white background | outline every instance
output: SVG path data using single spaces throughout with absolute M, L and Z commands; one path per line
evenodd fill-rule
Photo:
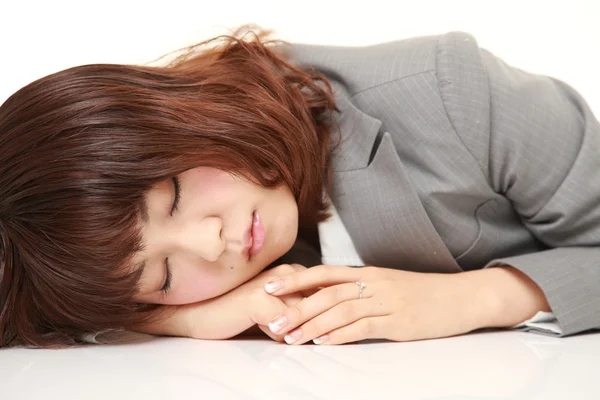
M 256 23 L 275 30 L 280 39 L 310 43 L 360 45 L 404 38 L 411 36 L 443 33 L 452 30 L 466 31 L 475 35 L 480 44 L 513 65 L 529 71 L 554 76 L 569 83 L 584 95 L 598 116 L 600 109 L 600 2 L 593 0 L 506 0 L 502 1 L 448 0 L 387 0 L 349 1 L 305 0 L 296 2 L 281 0 L 212 1 L 200 0 L 129 1 L 125 0 L 84 1 L 56 0 L 52 1 L 0 0 L 0 103 L 24 85 L 47 74 L 79 64 L 94 63 L 144 63 L 183 46 L 198 42 L 244 23 Z
M 168 337 L 136 345 L 86 348 L 59 351 L 15 349 L 2 350 L 0 357 L 0 398 L 5 399 L 129 399 L 212 398 L 227 399 L 324 398 L 357 399 L 378 398 L 388 392 L 387 398 L 426 398 L 598 399 L 597 363 L 600 356 L 600 335 L 581 335 L 563 339 L 509 331 L 399 344 L 381 343 L 366 345 L 286 347 L 270 341 L 197 341 Z M 65 68 L 86 63 L 144 63 L 183 46 L 193 44 L 241 24 L 253 22 L 277 31 L 281 39 L 311 43 L 359 45 L 457 30 L 473 33 L 481 45 L 521 69 L 555 76 L 571 84 L 584 95 L 600 117 L 600 2 L 595 0 L 496 1 L 434 0 L 391 1 L 369 0 L 363 2 L 315 0 L 292 2 L 284 0 L 194 0 L 132 1 L 0 0 L 0 103 L 18 89 L 35 79 Z

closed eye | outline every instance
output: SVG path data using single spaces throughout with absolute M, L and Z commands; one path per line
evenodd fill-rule
M 175 196 L 170 213 L 171 217 L 173 215 L 174 211 L 176 211 L 178 208 L 179 203 L 180 199 L 180 181 L 178 176 L 172 177 L 172 181 L 174 186 L 174 194 Z
M 172 276 L 171 268 L 170 267 L 168 262 L 168 258 L 165 259 L 166 276 L 165 281 L 163 285 L 160 290 L 163 294 L 164 295 L 168 294 L 168 292 L 171 286 Z
M 176 176 L 172 178 L 174 189 L 174 200 L 170 212 L 171 217 L 177 209 L 180 201 L 180 186 L 181 188 L 179 177 Z M 164 283 L 160 290 L 164 295 L 168 294 L 171 284 L 172 276 L 172 272 L 168 262 L 168 257 L 165 260 L 165 271 L 166 271 Z

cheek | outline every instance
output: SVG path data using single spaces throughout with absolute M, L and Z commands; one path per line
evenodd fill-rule
M 173 294 L 169 300 L 176 304 L 186 304 L 205 300 L 219 295 L 224 293 L 223 284 L 223 280 L 198 268 L 194 271 L 189 271 L 185 277 L 181 277 Z
M 173 286 L 172 293 L 164 304 L 186 304 L 198 302 L 219 296 L 227 292 L 243 283 L 248 278 L 232 271 L 226 271 L 229 273 L 222 273 L 223 269 L 207 269 L 194 267 L 181 272 L 177 279 L 177 284 Z
M 226 198 L 239 195 L 240 185 L 232 176 L 224 172 L 209 169 L 202 171 L 194 176 L 194 179 L 189 181 L 194 183 L 195 189 L 197 191 L 196 195 L 208 201 L 213 200 L 221 202 Z

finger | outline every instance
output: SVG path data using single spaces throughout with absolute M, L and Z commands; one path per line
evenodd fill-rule
M 310 289 L 306 290 L 303 290 L 297 293 L 300 293 L 304 299 L 309 297 L 313 295 L 318 292 L 319 292 L 320 289 Z
M 327 334 L 357 321 L 371 317 L 382 317 L 389 314 L 384 312 L 376 305 L 377 301 L 362 300 L 354 300 L 341 303 L 301 325 L 300 327 L 292 330 L 285 335 L 284 340 L 289 344 L 299 345 Z M 365 337 L 372 335 L 377 332 L 370 331 L 364 332 Z M 369 327 L 369 329 L 373 329 L 375 327 Z
M 306 268 L 299 264 L 281 264 L 277 266 L 267 270 L 262 271 L 258 276 L 260 279 L 264 279 L 263 285 L 270 280 L 275 279 L 279 277 L 288 275 L 296 272 L 300 272 Z
M 322 289 L 299 303 L 285 309 L 282 314 L 270 321 L 269 326 L 272 332 L 278 334 L 284 334 L 302 324 L 312 319 L 339 304 L 351 300 L 359 299 L 360 289 L 355 283 L 345 283 Z M 370 297 L 370 294 L 375 292 L 370 288 L 364 286 L 362 294 L 363 300 Z M 346 323 L 353 322 L 348 320 Z
M 253 318 L 254 320 L 263 318 L 262 314 L 267 314 L 279 311 L 272 311 L 294 306 L 303 301 L 303 296 L 297 293 L 276 297 L 269 296 L 268 294 L 258 292 L 259 297 L 264 298 L 259 300 L 258 305 L 261 309 Z M 284 334 L 279 335 L 272 332 L 266 324 L 257 323 L 258 328 L 272 339 L 278 342 L 284 342 Z M 283 306 L 281 308 L 280 302 Z
M 284 337 L 283 335 L 279 335 L 273 334 L 270 330 L 268 326 L 264 325 L 257 324 L 257 325 L 259 328 L 261 330 L 268 336 L 275 341 L 280 342 L 284 342 Z
M 305 299 L 308 295 L 304 293 L 298 294 L 297 292 L 292 294 L 286 295 L 278 297 L 287 307 L 291 307 L 296 305 Z M 268 326 L 269 325 L 258 325 L 260 329 L 274 340 L 278 342 L 284 342 L 284 334 L 276 334 L 272 333 Z
M 275 316 L 279 315 L 285 311 L 288 308 L 281 298 L 272 296 L 267 294 L 258 288 L 257 288 L 249 294 L 248 302 L 249 304 L 248 317 L 252 322 L 261 325 L 267 325 Z
M 288 264 L 297 272 L 305 271 L 308 268 L 300 264 Z
M 383 338 L 380 333 L 384 331 L 387 318 L 386 316 L 378 316 L 360 319 L 348 325 L 334 329 L 333 330 L 312 340 L 314 344 L 323 345 L 334 345 L 354 342 L 367 339 L 376 339 Z
M 308 269 L 277 278 L 273 277 L 264 287 L 267 292 L 278 296 L 303 290 L 312 289 L 319 287 L 325 287 L 346 282 L 359 281 L 362 272 L 357 268 L 353 268 L 345 266 L 319 265 Z

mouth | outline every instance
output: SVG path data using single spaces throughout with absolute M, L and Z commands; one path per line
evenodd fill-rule
M 243 255 L 249 262 L 250 258 L 250 251 L 252 247 L 253 243 L 252 227 L 253 225 L 254 217 L 254 213 L 253 211 L 252 218 L 250 224 L 248 228 L 244 233 L 243 238 L 244 248 L 242 252 Z
M 264 245 L 265 235 L 265 230 L 258 212 L 254 211 L 252 215 L 252 219 L 251 224 L 249 228 L 246 232 L 244 236 L 244 240 L 245 246 L 243 253 L 249 261 L 256 255 L 261 251 Z

